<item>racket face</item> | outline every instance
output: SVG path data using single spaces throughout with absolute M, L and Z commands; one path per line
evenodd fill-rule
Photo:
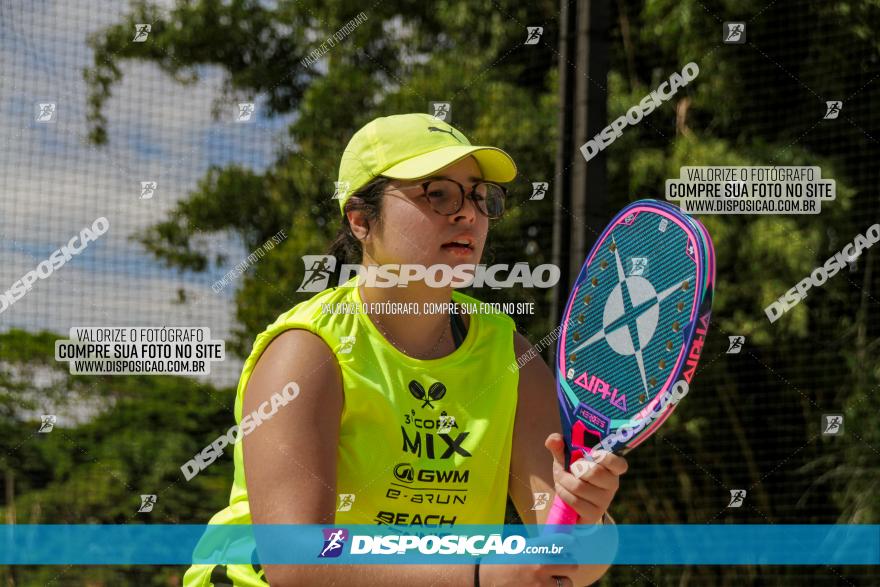
M 703 224 L 696 218 L 687 214 L 682 213 L 678 207 L 663 201 L 651 200 L 642 201 L 647 205 L 653 205 L 661 209 L 669 211 L 684 218 L 699 231 L 703 245 L 703 249 L 706 253 L 705 257 L 706 277 L 706 287 L 703 296 L 709 298 L 709 304 L 711 307 L 711 302 L 714 291 L 715 277 L 715 255 L 714 246 L 711 237 Z
M 695 374 L 701 354 L 710 319 L 712 302 L 714 297 L 715 271 L 715 256 L 714 245 L 708 232 L 704 225 L 694 217 L 680 212 L 680 209 L 666 202 L 651 200 L 645 200 L 646 205 L 655 205 L 659 208 L 666 210 L 685 219 L 698 233 L 701 239 L 704 255 L 705 282 L 697 314 L 697 322 L 690 343 L 682 373 L 681 379 L 690 385 Z M 672 409 L 664 412 L 653 418 L 647 426 L 627 443 L 623 453 L 636 447 L 650 436 L 668 417 L 674 409 L 674 405 Z
M 622 210 L 603 232 L 592 249 L 572 289 L 565 311 L 557 351 L 557 384 L 567 446 L 571 448 L 573 461 L 601 442 L 603 448 L 621 453 L 645 440 L 673 410 L 677 402 L 668 401 L 671 388 L 686 368 L 693 375 L 694 334 L 701 329 L 701 312 L 711 300 L 709 278 L 714 275 L 714 262 L 706 249 L 707 233 L 677 210 L 648 201 L 635 202 Z

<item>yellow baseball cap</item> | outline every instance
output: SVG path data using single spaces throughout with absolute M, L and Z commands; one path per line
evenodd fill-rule
M 374 178 L 380 175 L 397 179 L 417 179 L 429 176 L 435 172 L 467 156 L 473 156 L 479 165 L 484 180 L 502 183 L 512 181 L 517 173 L 516 166 L 512 158 L 504 151 L 495 147 L 471 145 L 469 141 L 461 132 L 442 120 L 425 113 L 410 113 L 376 118 L 357 131 L 350 140 L 341 158 L 338 180 L 344 192 L 338 192 L 341 211 L 351 195 Z

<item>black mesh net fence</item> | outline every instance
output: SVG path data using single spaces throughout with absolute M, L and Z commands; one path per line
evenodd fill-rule
M 836 200 L 823 202 L 820 214 L 702 214 L 716 247 L 718 280 L 712 322 L 692 392 L 654 437 L 627 457 L 631 467 L 610 510 L 620 524 L 878 524 L 880 432 L 874 413 L 880 401 L 880 271 L 876 250 L 868 247 L 772 322 L 764 309 L 880 220 L 880 49 L 876 41 L 880 3 L 863 2 L 726 2 L 618 0 L 589 33 L 607 44 L 609 72 L 589 71 L 581 60 L 560 58 L 562 6 L 554 2 L 409 3 L 287 2 L 120 3 L 74 1 L 0 4 L 0 126 L 0 247 L 0 456 L 4 523 L 204 523 L 227 503 L 233 463 L 226 457 L 190 483 L 180 475 L 180 464 L 234 423 L 233 402 L 240 371 L 255 337 L 280 314 L 314 294 L 300 291 L 312 255 L 324 255 L 340 224 L 336 185 L 340 154 L 354 131 L 376 116 L 448 108 L 448 120 L 475 144 L 499 146 L 516 159 L 519 175 L 509 186 L 506 216 L 491 224 L 483 263 L 553 264 L 555 192 L 562 176 L 556 162 L 560 139 L 560 67 L 569 68 L 569 78 L 607 91 L 608 124 L 693 61 L 700 75 L 602 150 L 608 182 L 562 187 L 606 219 L 637 198 L 664 199 L 666 181 L 679 177 L 683 166 L 814 166 L 836 184 Z M 225 341 L 225 359 L 211 362 L 209 374 L 71 375 L 68 363 L 55 360 L 55 342 L 85 327 L 208 327 L 211 339 Z M 613 566 L 601 585 L 878 584 L 876 566 L 671 566 Z M 185 566 L 0 566 L 5 585 L 178 585 Z M 512 312 L 519 330 L 534 343 L 554 330 L 553 288 L 466 289 L 482 301 L 522 303 Z M 156 495 L 155 506 L 142 512 L 144 495 Z M 510 503 L 507 521 L 519 521 Z M 828 431 L 831 417 L 843 425 Z

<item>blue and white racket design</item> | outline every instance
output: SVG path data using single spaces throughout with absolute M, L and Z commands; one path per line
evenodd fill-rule
M 597 447 L 622 455 L 645 440 L 668 418 L 693 379 L 707 332 L 714 289 L 715 265 L 712 241 L 702 224 L 665 202 L 642 200 L 625 207 L 599 236 L 574 284 L 564 312 L 556 359 L 557 388 L 569 463 L 589 457 Z M 569 524 L 577 522 L 577 513 L 557 497 L 549 514 L 547 524 Z

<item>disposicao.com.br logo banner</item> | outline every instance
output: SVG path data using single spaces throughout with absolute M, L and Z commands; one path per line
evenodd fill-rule
M 535 554 L 562 554 L 566 545 L 553 543 L 528 545 L 525 537 L 520 535 L 503 536 L 498 533 L 467 535 L 442 533 L 438 534 L 373 536 L 367 535 L 356 535 L 352 537 L 348 552 L 352 555 L 379 555 L 390 556 L 411 554 L 434 555 L 468 555 L 473 556 Z M 347 529 L 326 529 L 324 545 L 318 557 L 337 557 L 343 552 L 348 534 Z
M 62 564 L 67 565 L 251 564 L 256 547 L 261 564 L 472 564 L 477 555 L 484 564 L 607 564 L 716 565 L 880 565 L 880 525 L 693 524 L 689 525 L 616 525 L 555 527 L 515 525 L 458 525 L 454 527 L 425 526 L 233 525 L 135 524 L 106 525 L 88 524 L 10 525 L 0 538 L 0 565 Z M 554 544 L 562 552 L 552 553 Z
M 320 536 L 302 536 L 296 543 L 296 550 L 304 559 L 302 563 L 376 564 L 399 563 L 417 564 L 446 563 L 470 564 L 476 557 L 496 559 L 499 564 L 511 563 L 528 564 L 561 564 L 578 562 L 568 554 L 577 535 L 562 533 L 541 533 L 539 527 L 511 526 L 406 526 L 356 526 L 322 527 Z M 283 538 L 272 526 L 259 526 L 254 530 L 255 540 L 260 544 L 261 560 L 268 560 L 275 557 L 290 558 L 290 535 L 285 531 Z M 582 526 L 582 537 L 596 532 L 597 526 Z M 613 556 L 614 539 L 604 541 L 608 556 Z M 217 552 L 216 545 L 212 545 L 212 554 Z

